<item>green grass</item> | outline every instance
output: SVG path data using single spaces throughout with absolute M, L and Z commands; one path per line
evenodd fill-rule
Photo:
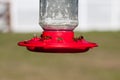
M 27 51 L 24 47 L 21 47 L 17 46 L 17 42 L 28 39 L 32 38 L 33 34 L 0 34 L 0 80 L 120 80 L 120 32 L 96 32 L 78 33 L 77 31 L 76 36 L 82 35 L 89 41 L 95 42 L 99 44 L 99 47 L 92 49 L 89 51 L 83 54 L 58 54 L 40 53 L 36 53 Z

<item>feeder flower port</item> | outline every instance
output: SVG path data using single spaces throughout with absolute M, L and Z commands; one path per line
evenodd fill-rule
M 85 52 L 92 48 L 97 47 L 97 44 L 95 43 L 89 42 L 84 39 L 83 36 L 82 36 L 78 38 L 74 38 L 74 34 L 73 30 L 78 26 L 78 0 L 40 0 L 40 9 L 39 16 L 40 18 L 39 23 L 40 25 L 43 29 L 44 30 L 40 37 L 38 37 L 36 36 L 29 40 L 20 42 L 18 44 L 19 46 L 23 46 L 25 47 L 29 50 L 35 52 L 43 52 L 60 53 L 78 53 Z

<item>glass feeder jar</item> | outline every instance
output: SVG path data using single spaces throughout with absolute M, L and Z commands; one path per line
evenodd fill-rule
M 78 24 L 78 0 L 40 0 L 40 9 L 39 7 L 40 11 L 39 15 L 40 19 L 39 17 L 39 23 L 42 28 L 46 31 L 70 31 L 74 30 L 75 26 L 76 28 Z

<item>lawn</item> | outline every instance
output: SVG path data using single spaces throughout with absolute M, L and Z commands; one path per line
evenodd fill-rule
M 42 53 L 38 53 L 30 52 L 23 47 L 21 47 L 17 46 L 17 42 L 28 39 L 32 38 L 33 34 L 18 34 L 8 33 L 4 34 L 0 33 L 0 80 L 120 80 L 120 32 L 92 32 L 82 33 L 76 32 L 76 36 L 80 35 L 78 34 L 82 35 L 89 41 L 95 42 L 99 44 L 99 47 L 92 49 L 89 51 L 85 53 L 81 54 L 58 54 Z

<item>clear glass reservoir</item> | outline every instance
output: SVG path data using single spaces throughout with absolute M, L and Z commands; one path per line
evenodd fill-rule
M 40 17 L 39 20 L 40 18 L 39 22 L 42 28 L 45 30 L 53 31 L 53 30 L 57 31 L 58 29 L 58 31 L 63 30 L 67 31 L 71 30 L 70 31 L 74 30 L 74 29 L 78 24 L 78 0 L 40 0 L 40 14 L 39 12 Z

